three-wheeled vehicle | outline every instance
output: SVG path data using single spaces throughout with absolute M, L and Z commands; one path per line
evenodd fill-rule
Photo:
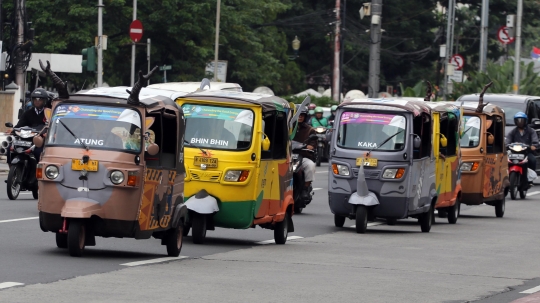
M 65 84 L 51 71 L 48 62 L 46 69 L 42 64 L 42 69 L 52 77 L 59 92 L 59 98 L 54 100 L 52 110 L 46 113 L 49 123 L 49 129 L 45 139 L 33 139 L 37 147 L 45 143 L 44 151 L 36 172 L 39 183 L 39 200 L 38 205 L 40 226 L 43 231 L 56 233 L 56 245 L 61 248 L 68 248 L 71 256 L 82 256 L 85 246 L 95 246 L 95 236 L 141 239 L 158 238 L 165 245 L 169 256 L 179 256 L 182 247 L 184 222 L 187 215 L 187 209 L 183 201 L 184 178 L 185 174 L 183 159 L 183 136 L 185 123 L 182 111 L 171 99 L 161 96 L 139 96 L 141 88 L 157 67 L 144 77 L 140 71 L 138 81 L 129 94 L 111 96 L 100 90 L 69 95 Z
M 435 179 L 437 195 L 437 200 L 434 208 L 438 210 L 439 217 L 443 218 L 447 217 L 449 224 L 456 224 L 460 211 L 461 187 L 461 181 L 460 166 L 461 164 L 459 139 L 460 135 L 460 121 L 461 117 L 460 108 L 453 104 L 448 102 L 428 102 L 424 103 L 431 108 L 433 123 L 433 131 L 432 135 L 433 149 L 436 164 Z
M 484 90 L 480 95 L 478 103 L 458 101 L 454 103 L 463 108 L 464 116 L 464 130 L 461 136 L 460 143 L 462 154 L 461 174 L 462 182 L 462 190 L 461 203 L 468 205 L 480 205 L 484 203 L 495 207 L 495 213 L 497 217 L 503 217 L 505 210 L 505 197 L 509 190 L 508 159 L 505 144 L 505 113 L 500 107 L 491 104 L 483 105 L 483 98 Z
M 213 230 L 217 227 L 243 229 L 258 226 L 273 230 L 276 244 L 285 244 L 288 233 L 294 231 L 292 219 L 293 212 L 293 173 L 291 157 L 291 139 L 293 134 L 293 126 L 299 114 L 294 112 L 296 107 L 281 98 L 269 95 L 229 91 L 205 90 L 195 92 L 176 99 L 177 104 L 181 107 L 186 118 L 185 147 L 186 182 L 185 191 L 185 203 L 189 210 L 188 221 L 183 234 L 187 235 L 191 227 L 193 243 L 200 244 L 204 242 L 207 230 Z
M 346 218 L 356 219 L 356 232 L 365 233 L 368 221 L 372 221 L 376 218 L 386 218 L 391 226 L 398 219 L 410 217 L 418 218 L 423 232 L 430 232 L 434 208 L 437 197 L 434 177 L 435 171 L 432 148 L 432 120 L 431 109 L 422 101 L 393 100 L 383 99 L 356 99 L 341 103 L 337 110 L 332 137 L 330 142 L 329 193 L 329 204 L 337 227 L 343 227 Z

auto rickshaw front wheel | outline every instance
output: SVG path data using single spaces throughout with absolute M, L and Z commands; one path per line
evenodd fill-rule
M 454 224 L 457 222 L 460 212 L 460 202 L 459 198 L 458 198 L 453 206 L 448 208 L 448 221 L 450 224 Z
M 182 222 L 177 228 L 172 229 L 167 232 L 166 239 L 166 245 L 168 256 L 174 257 L 178 257 L 180 254 L 182 247 L 183 243 L 183 239 L 184 233 L 183 234 L 184 226 Z
M 83 254 L 85 246 L 86 232 L 86 228 L 82 220 L 72 220 L 69 225 L 67 240 L 68 240 L 68 250 L 70 255 L 74 257 L 81 257 Z
M 425 213 L 421 214 L 418 221 L 419 221 L 421 227 L 421 231 L 424 232 L 429 232 L 431 228 L 433 219 L 434 217 L 434 206 L 435 205 L 431 204 L 429 210 Z
M 63 249 L 68 248 L 68 235 L 65 233 L 56 233 L 56 244 L 58 248 L 62 248 Z
M 504 197 L 500 200 L 496 201 L 495 206 L 495 211 L 496 217 L 502 218 L 504 216 L 505 208 L 505 196 L 502 196 Z
M 336 227 L 343 227 L 346 219 L 346 217 L 335 214 L 334 217 L 334 222 Z
M 289 212 L 286 212 L 284 217 L 282 221 L 281 222 L 277 222 L 274 227 L 274 235 L 275 243 L 278 244 L 285 244 L 287 240 L 289 227 L 288 226 L 288 225 L 290 218 Z
M 203 244 L 206 236 L 207 227 L 206 220 L 207 220 L 206 215 L 203 214 L 193 213 L 193 218 L 191 223 L 192 227 L 192 235 L 193 243 L 196 244 Z
M 362 205 L 358 205 L 356 211 L 356 224 L 355 228 L 357 233 L 361 233 L 361 234 L 365 233 L 367 229 L 368 217 L 368 210 L 366 206 Z

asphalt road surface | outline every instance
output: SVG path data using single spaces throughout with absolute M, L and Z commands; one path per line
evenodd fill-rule
M 205 245 L 193 245 L 190 237 L 186 237 L 180 258 L 167 258 L 165 247 L 156 239 L 145 240 L 96 238 L 97 246 L 86 248 L 84 258 L 69 257 L 67 251 L 56 248 L 54 234 L 41 232 L 37 219 L 37 202 L 28 194 L 22 194 L 18 201 L 9 201 L 5 193 L 5 176 L 0 176 L 0 302 L 145 302 L 149 301 L 248 302 L 493 302 L 527 302 L 540 297 L 540 236 L 540 186 L 532 187 L 526 200 L 507 201 L 505 218 L 496 218 L 493 206 L 462 207 L 462 216 L 454 226 L 439 218 L 430 233 L 421 233 L 416 220 L 400 220 L 394 227 L 381 222 L 370 223 L 366 235 L 355 234 L 353 221 L 348 220 L 343 228 L 335 228 L 327 200 L 327 165 L 317 169 L 314 200 L 301 214 L 293 216 L 295 231 L 286 245 L 273 245 L 273 232 L 265 229 L 234 230 L 220 229 L 209 231 Z

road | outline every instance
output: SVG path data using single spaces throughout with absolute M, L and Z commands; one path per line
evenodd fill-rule
M 97 238 L 97 246 L 87 248 L 84 258 L 70 258 L 65 250 L 56 248 L 53 233 L 42 233 L 38 226 L 36 201 L 26 194 L 16 201 L 8 201 L 3 184 L 0 196 L 0 302 L 69 302 L 76 300 L 83 302 L 183 301 L 220 302 L 427 302 L 507 302 L 539 296 L 540 266 L 538 235 L 540 228 L 540 185 L 530 190 L 531 195 L 527 200 L 507 201 L 505 218 L 495 218 L 493 206 L 462 207 L 462 216 L 454 226 L 438 218 L 430 233 L 421 233 L 416 220 L 400 220 L 394 227 L 376 221 L 364 235 L 355 234 L 353 221 L 346 221 L 346 228 L 335 228 L 327 200 L 327 166 L 317 168 L 314 200 L 302 214 L 293 216 L 296 231 L 286 245 L 273 245 L 273 231 L 263 229 L 235 230 L 220 229 L 208 232 L 208 241 L 203 245 L 195 245 L 186 237 L 180 258 L 171 260 L 158 240 L 109 239 Z

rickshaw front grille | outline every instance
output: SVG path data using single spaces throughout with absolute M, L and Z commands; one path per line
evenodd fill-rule
M 382 170 L 372 170 L 364 169 L 365 178 L 368 179 L 379 179 L 379 178 L 381 171 Z M 358 176 L 358 169 L 353 169 L 353 174 L 356 179 Z

